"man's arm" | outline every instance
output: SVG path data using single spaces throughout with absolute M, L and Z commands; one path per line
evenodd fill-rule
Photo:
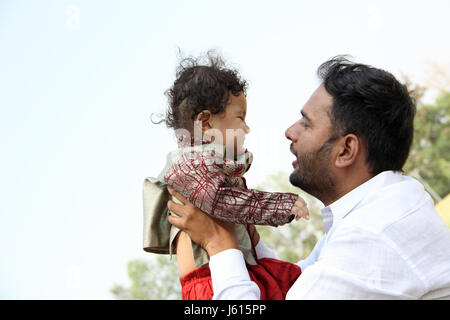
M 250 279 L 242 253 L 238 248 L 237 240 L 234 230 L 234 224 L 222 221 L 216 220 L 212 218 L 194 206 L 186 199 L 173 189 L 168 189 L 171 194 L 184 204 L 177 204 L 169 199 L 168 208 L 180 216 L 169 215 L 168 219 L 170 223 L 188 233 L 192 240 L 203 247 L 208 253 L 210 257 L 210 261 L 209 265 L 214 289 L 214 299 L 243 299 L 254 300 L 260 298 L 260 291 L 258 286 Z
M 236 249 L 228 249 L 210 257 L 209 268 L 210 268 L 212 283 L 214 290 L 213 300 L 260 300 L 260 288 L 250 279 L 243 255 L 241 251 Z

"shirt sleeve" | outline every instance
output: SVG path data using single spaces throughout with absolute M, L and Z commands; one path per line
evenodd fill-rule
M 220 219 L 242 224 L 266 225 L 277 226 L 291 222 L 295 216 L 290 212 L 299 195 L 290 193 L 266 192 L 253 189 L 248 189 L 237 187 L 220 187 L 216 195 L 213 207 L 214 216 Z
M 292 207 L 299 196 L 292 193 L 273 193 L 233 186 L 229 178 L 217 164 L 204 158 L 202 154 L 199 152 L 194 154 L 184 155 L 166 172 L 165 179 L 168 184 L 190 201 L 194 205 L 203 211 L 216 218 L 230 222 L 241 224 L 267 225 L 278 226 L 292 221 L 294 216 L 291 212 Z
M 257 259 L 268 258 L 270 258 L 279 260 L 279 257 L 276 255 L 275 251 L 270 248 L 267 247 L 262 238 L 261 236 L 260 239 L 258 243 L 255 247 L 255 248 Z
M 214 290 L 213 300 L 260 300 L 260 290 L 257 284 L 252 281 L 251 280 L 247 270 L 242 252 L 236 249 L 228 249 L 210 257 L 209 266 L 211 274 L 212 283 Z

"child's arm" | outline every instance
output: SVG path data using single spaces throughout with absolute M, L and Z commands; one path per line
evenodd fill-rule
M 296 213 L 291 211 L 299 196 L 292 193 L 272 193 L 238 187 L 230 187 L 229 177 L 215 164 L 206 164 L 203 157 L 200 154 L 192 155 L 183 155 L 181 159 L 166 172 L 165 178 L 168 184 L 172 186 L 175 190 L 179 192 L 198 208 L 214 217 L 223 220 L 241 224 L 247 224 L 270 225 L 277 226 L 290 222 L 294 218 Z
M 213 205 L 213 213 L 211 215 L 220 219 L 242 224 L 269 225 L 276 226 L 285 224 L 292 221 L 295 216 L 291 211 L 299 195 L 288 193 L 273 193 L 261 191 L 253 189 L 248 189 L 236 187 L 219 187 Z

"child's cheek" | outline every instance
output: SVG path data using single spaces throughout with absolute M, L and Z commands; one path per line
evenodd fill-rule
M 244 146 L 245 136 L 246 135 L 241 135 L 234 138 L 235 142 L 234 140 L 235 145 L 235 149 L 234 149 L 236 154 L 238 155 L 242 154 L 245 150 Z
M 240 130 L 235 130 L 229 131 L 227 136 L 226 137 L 226 142 L 225 144 L 228 150 L 234 150 L 234 155 L 238 155 L 244 152 L 245 150 L 244 145 L 245 137 L 245 133 L 243 130 L 239 129 Z

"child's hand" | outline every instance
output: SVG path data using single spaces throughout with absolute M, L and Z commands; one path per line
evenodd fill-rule
M 306 202 L 305 203 L 304 199 L 299 196 L 293 206 L 291 210 L 291 214 L 292 212 L 295 216 L 295 219 L 298 220 L 301 218 L 303 218 L 307 220 L 309 220 L 309 213 Z

